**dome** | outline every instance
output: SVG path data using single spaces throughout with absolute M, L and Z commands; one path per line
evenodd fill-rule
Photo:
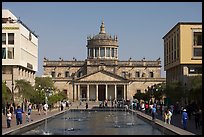
M 92 39 L 111 39 L 111 36 L 105 33 L 100 33 L 94 36 L 93 37 Z

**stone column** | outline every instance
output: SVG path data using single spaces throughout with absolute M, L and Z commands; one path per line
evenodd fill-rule
M 117 85 L 115 83 L 115 98 L 117 101 Z
M 127 100 L 126 99 L 126 85 L 124 83 L 124 88 L 123 95 L 123 99 Z
M 108 85 L 106 84 L 105 97 L 106 100 L 108 100 Z
M 95 48 L 93 48 L 93 56 L 95 59 Z
M 127 100 L 130 95 L 129 94 L 129 84 L 127 84 L 127 89 L 126 100 Z
M 99 58 L 101 58 L 100 53 L 100 46 L 99 49 Z
M 89 101 L 89 84 L 87 84 L 87 101 Z
M 98 101 L 98 83 L 96 86 L 96 101 Z
M 78 100 L 80 100 L 80 85 L 78 85 Z
M 76 86 L 78 86 L 74 84 L 74 88 L 73 95 L 73 100 L 76 100 Z
M 105 48 L 105 59 L 106 57 L 106 46 Z

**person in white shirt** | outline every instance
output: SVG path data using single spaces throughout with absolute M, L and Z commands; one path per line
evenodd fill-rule
M 48 104 L 44 104 L 43 108 L 44 112 L 45 115 L 48 109 Z
M 7 111 L 7 128 L 10 128 L 11 127 L 11 123 L 12 115 L 9 109 Z
M 167 118 L 168 116 L 168 124 L 172 123 L 171 122 L 172 113 L 168 108 Z

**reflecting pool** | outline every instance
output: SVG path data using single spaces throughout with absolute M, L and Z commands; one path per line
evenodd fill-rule
M 64 114 L 59 116 L 54 119 L 50 120 L 38 127 L 25 133 L 22 134 L 25 135 L 40 135 L 44 134 L 61 135 L 163 135 L 164 133 L 156 128 L 155 128 L 154 124 L 151 123 L 151 124 L 144 121 L 138 118 L 137 115 L 132 113 L 133 112 L 119 111 L 86 111 L 80 110 L 82 111 L 68 111 L 64 112 Z

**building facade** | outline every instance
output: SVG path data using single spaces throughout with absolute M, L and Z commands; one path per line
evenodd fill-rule
M 33 85 L 34 85 L 36 72 L 38 69 L 38 36 L 27 27 L 21 20 L 17 19 L 15 15 L 13 15 L 10 11 L 6 9 L 2 9 L 2 80 L 5 81 L 7 86 L 11 91 L 13 93 L 17 92 L 17 90 L 15 90 L 15 80 L 25 79 L 25 80 L 29 81 Z
M 65 92 L 70 100 L 74 100 L 72 101 L 83 99 L 91 101 L 95 101 L 112 100 L 114 99 L 119 100 L 123 99 L 128 100 L 132 99 L 136 92 L 144 92 L 150 86 L 160 83 L 165 82 L 165 78 L 161 78 L 161 62 L 159 59 L 154 61 L 140 60 L 136 61 L 136 60 L 129 59 L 128 61 L 120 61 L 118 58 L 118 39 L 116 35 L 112 36 L 106 33 L 105 28 L 104 22 L 102 21 L 99 34 L 87 37 L 87 58 L 83 61 L 79 61 L 75 59 L 67 61 L 62 59 L 58 60 L 49 60 L 46 58 L 44 58 L 44 76 L 48 76 L 52 77 L 55 86 L 61 91 Z
M 187 86 L 189 81 L 188 78 L 191 76 L 202 75 L 202 23 L 194 22 L 179 22 L 163 37 L 164 43 L 164 70 L 166 71 L 166 75 L 167 83 L 177 82 L 181 82 L 183 86 Z

